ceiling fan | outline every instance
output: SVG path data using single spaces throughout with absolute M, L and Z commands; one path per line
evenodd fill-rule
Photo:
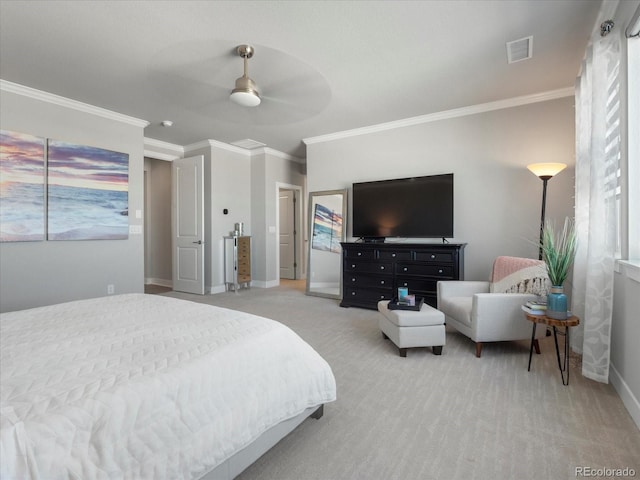
M 244 72 L 242 76 L 235 80 L 235 87 L 230 96 L 231 100 L 240 105 L 250 107 L 254 107 L 260 105 L 261 101 L 260 93 L 256 84 L 248 75 L 248 60 L 254 55 L 254 48 L 250 45 L 243 44 L 245 45 L 239 45 L 236 49 L 237 54 L 244 59 Z
M 160 51 L 150 60 L 149 73 L 149 82 L 159 94 L 159 101 L 166 105 L 174 117 L 181 111 L 197 114 L 202 122 L 215 121 L 245 125 L 281 125 L 302 121 L 318 114 L 328 105 L 331 99 L 331 89 L 326 79 L 311 65 L 285 52 L 261 45 L 233 43 L 223 39 L 200 39 L 172 45 Z M 249 75 L 248 66 L 250 58 L 253 70 L 259 71 L 259 86 Z M 243 76 L 237 77 L 238 57 L 244 60 Z

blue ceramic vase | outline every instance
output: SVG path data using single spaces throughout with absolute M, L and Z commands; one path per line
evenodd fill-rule
M 550 292 L 547 296 L 547 305 L 546 316 L 554 319 L 563 320 L 567 319 L 567 298 L 563 291 L 563 286 L 552 286 Z

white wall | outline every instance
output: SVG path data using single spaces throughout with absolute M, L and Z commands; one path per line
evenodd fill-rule
M 279 185 L 298 186 L 306 198 L 304 165 L 285 155 L 270 149 L 265 149 L 251 157 L 251 204 L 253 237 L 252 242 L 252 270 L 254 283 L 260 287 L 271 287 L 279 284 L 279 241 L 277 229 L 279 209 Z
M 640 429 L 640 349 L 638 349 L 638 341 L 640 337 L 640 323 L 637 318 L 640 311 L 640 281 L 631 279 L 627 267 L 621 267 L 619 272 L 615 274 L 614 283 L 614 301 L 611 334 L 611 367 L 609 377 L 636 423 Z
M 205 279 L 205 292 L 210 293 L 225 292 L 224 279 L 224 236 L 229 236 L 236 222 L 245 222 L 245 235 L 251 235 L 251 189 L 250 156 L 245 152 L 213 140 L 208 140 L 185 148 L 184 157 L 204 155 L 204 207 L 205 225 L 204 229 Z M 229 211 L 226 215 L 222 212 L 225 208 Z
M 244 222 L 244 234 L 251 236 L 253 231 L 252 226 L 251 199 L 253 194 L 251 190 L 251 164 L 249 156 L 245 153 L 241 153 L 214 146 L 211 150 L 211 212 L 209 217 L 211 221 L 212 257 L 211 261 L 212 277 L 212 293 L 224 291 L 224 249 L 223 236 L 229 236 L 234 229 L 234 223 Z M 252 238 L 252 257 L 255 246 Z M 224 208 L 228 209 L 228 215 L 223 213 Z
M 127 240 L 21 242 L 0 244 L 0 311 L 8 311 L 80 299 L 107 295 L 107 284 L 114 284 L 116 293 L 143 292 L 144 281 L 143 235 L 130 235 Z M 135 218 L 134 211 L 143 209 L 143 121 L 130 123 L 109 117 L 102 116 L 3 90 L 0 93 L 0 122 L 2 129 L 19 132 L 117 151 L 129 154 L 129 223 L 142 226 L 143 220 Z
M 447 173 L 454 172 L 454 237 L 451 242 L 468 243 L 465 252 L 465 280 L 485 280 L 489 277 L 493 260 L 501 254 L 537 258 L 542 187 L 542 181 L 526 169 L 527 164 L 545 162 L 564 162 L 570 166 L 548 182 L 547 217 L 562 221 L 565 216 L 573 216 L 575 139 L 573 96 L 558 99 L 339 139 L 307 145 L 307 179 L 309 191 L 350 188 L 353 182 Z M 349 236 L 351 232 L 351 222 L 347 220 Z M 349 219 L 351 214 L 351 201 L 349 201 Z
M 251 205 L 252 227 L 252 277 L 253 283 L 262 287 L 267 286 L 266 282 L 267 274 L 267 239 L 268 235 L 266 198 L 267 194 L 266 169 L 266 162 L 264 153 L 252 156 L 250 160 L 251 164 L 250 172 L 251 186 Z
M 280 277 L 279 258 L 280 243 L 278 226 L 279 222 L 279 190 L 278 185 L 284 184 L 299 187 L 304 198 L 306 194 L 304 188 L 306 171 L 303 164 L 279 155 L 279 153 L 267 149 L 265 153 L 266 171 L 266 224 L 268 233 L 266 246 L 268 254 L 266 258 L 266 275 L 265 280 L 268 285 L 278 285 Z M 276 227 L 275 233 L 271 233 L 270 227 Z

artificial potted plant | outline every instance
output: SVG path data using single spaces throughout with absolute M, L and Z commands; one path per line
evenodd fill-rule
M 567 300 L 563 290 L 564 283 L 567 277 L 569 269 L 575 258 L 577 242 L 575 227 L 572 221 L 566 217 L 562 231 L 556 231 L 553 223 L 547 221 L 543 230 L 542 252 L 551 284 L 551 290 L 547 297 L 547 306 L 546 315 L 551 318 L 563 320 L 567 318 Z

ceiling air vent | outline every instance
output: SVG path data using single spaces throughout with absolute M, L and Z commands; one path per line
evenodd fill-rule
M 250 139 L 243 139 L 245 140 L 234 141 L 236 142 L 231 142 L 231 145 L 237 146 L 246 149 L 253 149 L 266 146 L 266 144 Z
M 508 60 L 509 64 L 532 58 L 532 50 L 533 36 L 527 37 L 509 42 L 506 43 Z

